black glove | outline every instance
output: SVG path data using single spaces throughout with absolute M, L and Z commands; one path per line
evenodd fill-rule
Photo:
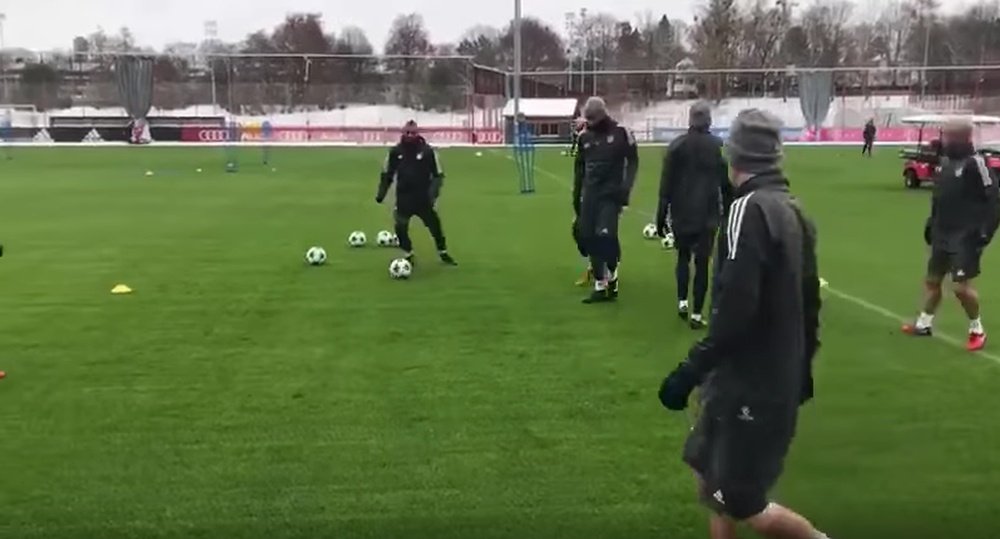
M 663 380 L 659 392 L 659 398 L 662 405 L 669 410 L 682 411 L 687 407 L 689 397 L 692 392 L 699 384 L 699 378 L 687 362 L 682 362 L 672 373 Z
M 932 243 L 932 239 L 931 226 L 929 219 L 925 225 L 923 234 L 925 242 L 929 247 Z
M 381 205 L 384 200 L 384 196 L 378 195 L 377 195 L 375 199 L 376 203 Z

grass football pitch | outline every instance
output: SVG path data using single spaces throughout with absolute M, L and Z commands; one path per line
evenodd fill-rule
M 553 151 L 539 152 L 536 195 L 518 195 L 516 170 L 506 151 L 441 150 L 448 177 L 440 207 L 458 269 L 439 266 L 425 228 L 413 222 L 420 263 L 408 283 L 389 280 L 390 249 L 347 249 L 348 232 L 390 229 L 390 208 L 373 203 L 384 149 L 276 149 L 267 168 L 256 149 L 242 149 L 240 173 L 226 175 L 221 148 L 14 149 L 11 161 L 0 161 L 0 338 L 0 433 L 0 539 L 170 538 L 685 539 L 706 536 L 704 514 L 695 500 L 693 480 L 678 458 L 688 427 L 685 415 L 664 412 L 655 397 L 658 384 L 697 338 L 674 315 L 673 255 L 639 233 L 654 208 L 662 149 L 645 148 L 633 208 L 623 218 L 622 298 L 616 305 L 583 306 L 573 282 L 583 266 L 570 240 L 570 160 Z M 904 190 L 894 149 L 883 148 L 869 161 L 852 148 L 789 148 L 786 166 L 793 188 L 819 226 L 821 274 L 831 285 L 824 293 L 822 350 L 817 362 L 817 399 L 806 406 L 776 499 L 803 511 L 835 539 L 938 538 L 988 539 L 1000 536 L 1000 343 L 975 357 L 960 349 L 966 322 L 950 296 L 938 319 L 939 340 L 909 340 L 898 335 L 898 317 L 916 311 L 926 254 L 921 235 L 930 192 Z M 986 326 L 1000 333 L 1000 250 L 987 250 L 980 286 Z M 327 265 L 307 268 L 302 255 L 312 244 L 327 248 Z M 127 297 L 108 293 L 119 282 L 136 290 Z

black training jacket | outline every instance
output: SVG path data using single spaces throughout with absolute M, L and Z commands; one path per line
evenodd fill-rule
M 876 136 L 877 130 L 876 126 L 872 123 L 867 123 L 864 128 L 863 135 L 865 140 L 870 142 L 874 141 Z
M 737 189 L 726 227 L 726 255 L 721 264 L 717 296 L 714 300 L 708 336 L 691 348 L 686 362 L 702 379 L 702 397 L 708 405 L 734 406 L 775 405 L 791 413 L 812 396 L 811 362 L 819 344 L 818 337 L 820 300 L 815 248 L 816 240 L 815 230 L 789 192 L 787 181 L 776 173 L 756 176 Z
M 444 177 L 434 149 L 422 138 L 416 143 L 409 144 L 401 142 L 389 150 L 380 178 L 378 197 L 381 201 L 386 195 L 391 185 L 395 180 L 397 202 L 402 201 L 416 204 L 435 201 L 440 193 Z
M 608 198 L 626 207 L 635 182 L 639 161 L 636 140 L 631 132 L 610 119 L 606 120 L 588 128 L 580 134 L 574 169 L 573 205 L 576 215 L 580 213 L 581 203 L 584 197 L 594 200 Z
M 997 229 L 1000 217 L 997 180 L 987 166 L 983 157 L 977 153 L 964 157 L 943 159 L 935 177 L 931 213 L 927 227 L 932 245 L 936 248 L 955 253 L 970 247 L 982 247 L 989 243 Z
M 727 164 L 722 155 L 723 142 L 706 128 L 691 128 L 688 133 L 674 140 L 666 151 L 661 176 L 656 226 L 662 227 L 669 217 L 672 231 L 676 234 L 699 234 L 705 230 L 717 228 L 721 217 L 731 201 L 732 192 L 728 177 Z

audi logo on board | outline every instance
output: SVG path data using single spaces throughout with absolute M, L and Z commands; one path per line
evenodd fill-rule
M 198 140 L 204 142 L 227 142 L 230 140 L 229 131 L 222 129 L 201 129 L 198 133 Z

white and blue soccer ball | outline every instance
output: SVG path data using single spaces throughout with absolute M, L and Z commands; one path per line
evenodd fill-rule
M 404 258 L 400 258 L 392 261 L 389 266 L 389 271 L 390 277 L 396 280 L 404 280 L 409 278 L 412 274 L 412 265 L 410 261 Z
M 670 250 L 675 248 L 675 240 L 674 236 L 672 232 L 668 232 L 664 237 L 661 242 L 664 249 Z
M 327 253 L 322 247 L 314 246 L 308 249 L 305 255 L 305 259 L 308 264 L 314 266 L 323 265 L 327 259 Z
M 395 234 L 387 230 L 383 230 L 377 233 L 376 241 L 377 245 L 381 247 L 391 247 L 398 246 L 398 238 Z
M 365 246 L 367 242 L 367 238 L 364 232 L 359 231 L 355 231 L 350 234 L 348 239 L 348 243 L 351 247 L 358 248 Z
M 655 224 L 651 223 L 646 225 L 643 229 L 642 233 L 644 238 L 648 240 L 654 240 L 657 236 L 657 228 Z

